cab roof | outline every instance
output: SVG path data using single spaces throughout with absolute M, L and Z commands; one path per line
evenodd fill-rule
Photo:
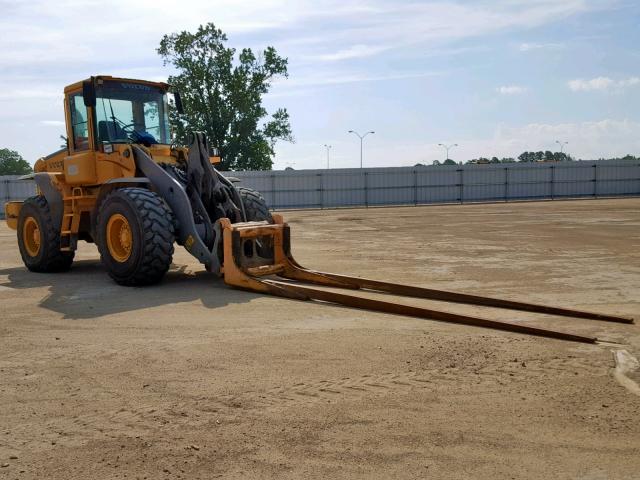
M 168 90 L 169 84 L 162 82 L 154 82 L 145 80 L 115 77 L 107 75 L 98 75 L 69 85 L 64 88 L 64 93 L 66 94 L 70 92 L 76 91 L 82 88 L 83 82 L 92 80 L 97 81 L 102 80 L 119 81 L 142 84 L 156 87 L 160 88 L 164 90 Z

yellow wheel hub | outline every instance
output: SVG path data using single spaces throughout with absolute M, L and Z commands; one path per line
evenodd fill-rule
M 23 238 L 23 243 L 30 257 L 36 257 L 40 251 L 41 243 L 41 235 L 39 226 L 35 218 L 31 217 L 27 217 L 24 223 L 22 234 Z
M 127 261 L 131 254 L 133 241 L 130 226 L 128 220 L 122 214 L 114 214 L 109 219 L 106 230 L 106 235 L 107 245 L 110 255 L 118 262 L 123 263 Z

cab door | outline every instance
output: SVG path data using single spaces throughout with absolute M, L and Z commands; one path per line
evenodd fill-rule
M 88 185 L 95 184 L 97 180 L 96 167 L 95 145 L 93 127 L 93 109 L 85 106 L 81 88 L 66 95 L 65 104 L 67 131 L 70 156 L 65 157 L 63 168 L 66 183 L 73 185 Z

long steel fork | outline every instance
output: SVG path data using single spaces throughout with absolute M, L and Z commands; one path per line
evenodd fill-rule
M 522 302 L 404 285 L 316 271 L 302 267 L 292 258 L 290 246 L 290 230 L 280 215 L 274 215 L 274 223 L 252 222 L 232 224 L 226 219 L 221 219 L 220 224 L 223 235 L 223 270 L 225 282 L 233 287 L 300 300 L 315 300 L 355 308 L 481 327 L 585 343 L 597 343 L 597 338 L 548 329 L 447 312 L 380 300 L 313 287 L 307 284 L 352 290 L 360 290 L 441 301 L 564 316 L 620 323 L 633 324 L 633 318 Z M 267 245 L 271 255 L 265 257 L 261 255 Z

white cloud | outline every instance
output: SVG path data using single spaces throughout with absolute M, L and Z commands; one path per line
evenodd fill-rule
M 444 75 L 446 72 L 436 71 L 431 72 L 411 72 L 382 75 L 354 73 L 327 72 L 322 74 L 303 76 L 302 75 L 297 78 L 291 78 L 284 80 L 278 80 L 275 84 L 274 93 L 279 93 L 278 90 L 281 87 L 287 90 L 296 87 L 323 86 L 328 85 L 336 85 L 354 83 L 371 82 L 423 78 Z
M 333 36 L 334 41 L 344 44 L 355 40 L 376 43 L 392 48 L 405 47 L 411 45 L 423 45 L 425 53 L 435 49 L 440 49 L 442 44 L 454 41 L 481 37 L 491 34 L 536 27 L 559 21 L 577 13 L 584 12 L 597 7 L 602 1 L 591 2 L 588 6 L 583 0 L 568 0 L 561 2 L 546 0 L 531 0 L 527 2 L 482 3 L 478 2 L 397 2 L 373 1 L 380 8 L 367 15 L 357 15 L 350 19 L 351 25 L 337 30 Z
M 604 77 L 600 76 L 589 80 L 580 79 L 570 80 L 568 83 L 569 88 L 573 91 L 605 90 L 614 84 L 614 81 L 608 77 Z
M 329 61 L 338 61 L 357 58 L 367 57 L 375 55 L 389 49 L 389 47 L 381 46 L 359 45 L 354 45 L 354 46 L 332 53 L 316 55 L 311 57 L 312 60 Z
M 631 77 L 620 80 L 614 80 L 608 77 L 602 76 L 590 79 L 577 79 L 568 81 L 568 86 L 571 90 L 576 92 L 581 91 L 592 91 L 596 90 L 605 91 L 613 89 L 620 89 L 640 84 L 640 77 Z
M 526 93 L 529 89 L 526 87 L 514 85 L 508 85 L 506 86 L 501 86 L 495 89 L 497 92 L 503 95 L 518 95 Z
M 488 34 L 543 25 L 595 8 L 606 0 L 596 0 L 588 4 L 583 0 L 535 0 L 489 4 L 461 3 L 451 1 L 399 3 L 387 0 L 372 0 L 366 3 L 356 0 L 328 0 L 321 3 L 310 0 L 268 0 L 240 2 L 232 0 L 190 0 L 180 9 L 170 0 L 109 1 L 108 16 L 96 23 L 95 10 L 104 7 L 98 1 L 82 0 L 33 0 L 29 2 L 12 2 L 0 21 L 3 34 L 0 40 L 0 66 L 20 67 L 62 63 L 84 66 L 116 60 L 131 62 L 137 59 L 150 58 L 157 60 L 154 50 L 164 32 L 196 28 L 199 24 L 212 20 L 231 36 L 268 34 L 270 43 L 275 39 L 281 39 L 294 46 L 298 39 L 308 42 L 311 31 L 318 50 L 328 61 L 367 56 L 403 45 L 424 45 L 426 51 L 439 47 L 436 43 L 479 37 Z M 168 14 L 172 23 L 163 31 L 156 26 L 164 24 Z
M 63 127 L 65 126 L 65 122 L 64 121 L 56 120 L 42 120 L 40 123 L 46 126 L 59 127 Z
M 640 77 L 630 77 L 630 78 L 622 80 L 618 82 L 619 86 L 624 87 L 632 86 L 640 84 Z
M 557 147 L 555 140 L 568 141 L 567 151 L 578 158 L 591 159 L 624 155 L 628 153 L 635 154 L 640 153 L 640 122 L 629 120 L 604 119 L 599 121 L 554 124 L 534 123 L 518 127 L 497 127 L 494 138 L 486 143 L 493 145 L 500 152 L 516 155 L 524 150 L 553 150 Z
M 63 87 L 61 86 L 58 92 L 54 91 L 50 87 L 42 88 L 33 87 L 27 88 L 22 87 L 14 88 L 0 84 L 0 100 L 13 100 L 36 99 L 58 99 L 62 100 L 63 96 Z
M 558 49 L 563 47 L 563 44 L 559 43 L 521 43 L 518 48 L 522 52 L 527 52 L 536 50 L 549 49 Z

